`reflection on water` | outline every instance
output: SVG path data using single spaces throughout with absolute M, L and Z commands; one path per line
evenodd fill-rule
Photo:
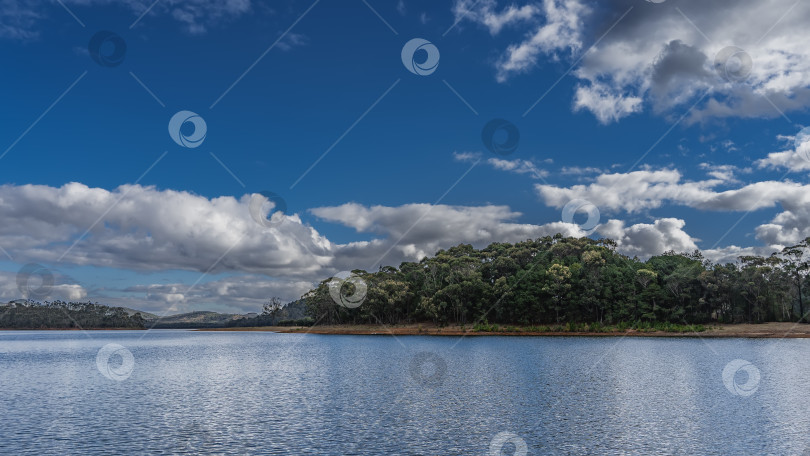
M 417 455 L 562 454 L 802 455 L 810 446 L 810 340 L 569 338 L 439 337 L 330 336 L 295 334 L 158 331 L 74 331 L 0 332 L 0 454 L 272 454 L 283 455 L 406 454 Z M 746 397 L 723 385 L 723 370 L 734 360 L 745 360 L 761 373 L 754 393 Z M 733 382 L 744 386 L 749 380 L 745 372 L 733 371 Z

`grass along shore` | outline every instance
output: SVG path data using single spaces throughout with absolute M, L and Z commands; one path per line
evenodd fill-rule
M 267 331 L 283 333 L 300 333 L 346 335 L 394 335 L 469 336 L 576 336 L 689 337 L 720 338 L 734 337 L 749 338 L 810 338 L 810 324 L 799 324 L 788 322 L 773 322 L 758 324 L 677 325 L 672 324 L 644 325 L 633 327 L 629 324 L 621 325 L 595 325 L 581 324 L 541 326 L 523 326 L 490 324 L 437 326 L 432 324 L 382 325 L 328 325 L 307 327 L 297 326 L 241 327 L 198 329 L 202 331 Z

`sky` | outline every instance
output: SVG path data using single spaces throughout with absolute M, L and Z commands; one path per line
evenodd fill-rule
M 792 0 L 619 0 L 592 2 L 581 0 L 444 0 L 282 0 L 266 3 L 247 0 L 81 0 L 33 1 L 0 0 L 0 53 L 7 66 L 0 74 L 0 219 L 0 299 L 90 300 L 163 314 L 205 310 L 242 313 L 257 311 L 270 296 L 295 300 L 320 281 L 346 271 L 412 262 L 459 243 L 515 242 L 555 234 L 615 238 L 620 252 L 643 260 L 666 251 L 700 251 L 713 262 L 734 262 L 739 255 L 766 255 L 810 236 L 810 133 L 807 107 L 810 102 L 810 3 Z

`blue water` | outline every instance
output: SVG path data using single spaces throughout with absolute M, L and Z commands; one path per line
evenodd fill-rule
M 0 454 L 84 454 L 463 455 L 517 454 L 560 455 L 698 454 L 703 455 L 810 455 L 810 340 L 584 338 L 323 336 L 317 335 L 156 330 L 152 331 L 79 331 L 0 332 Z

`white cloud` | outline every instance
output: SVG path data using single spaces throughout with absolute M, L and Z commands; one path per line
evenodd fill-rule
M 810 135 L 808 135 L 807 130 L 802 130 L 797 136 L 779 136 L 778 139 L 789 142 L 792 147 L 787 150 L 769 153 L 767 157 L 756 161 L 755 165 L 761 168 L 784 169 L 796 172 L 810 170 Z
M 673 218 L 663 218 L 656 221 L 652 224 L 636 224 L 625 228 L 625 222 L 618 220 L 610 220 L 597 228 L 597 232 L 601 235 L 615 240 L 618 245 L 617 249 L 622 253 L 631 257 L 636 256 L 643 260 L 670 250 L 678 252 L 690 252 L 698 249 L 695 240 L 684 231 L 685 221 Z
M 497 4 L 496 0 L 457 0 L 453 7 L 456 22 L 466 19 L 474 21 L 486 26 L 492 35 L 496 35 L 506 26 L 531 19 L 537 15 L 540 11 L 535 5 L 528 4 L 520 7 L 513 5 L 509 5 L 500 11 L 496 11 Z
M 732 245 L 721 248 L 702 250 L 704 257 L 713 262 L 718 264 L 735 263 L 740 256 L 768 256 L 777 251 L 781 250 L 783 247 L 782 245 L 749 247 L 743 247 Z
M 340 270 L 376 267 L 377 262 L 395 265 L 404 260 L 417 260 L 439 249 L 466 242 L 482 246 L 495 241 L 515 241 L 555 234 L 583 235 L 576 226 L 559 222 L 540 226 L 513 222 L 521 215 L 503 206 L 470 207 L 418 204 L 390 207 L 349 204 L 311 209 L 312 213 L 323 220 L 338 223 L 376 236 L 370 240 L 339 244 L 332 243 L 314 228 L 303 223 L 298 215 L 290 214 L 278 225 L 267 228 L 253 220 L 249 212 L 250 194 L 237 198 L 226 196 L 210 199 L 187 192 L 128 185 L 110 191 L 71 182 L 60 187 L 36 185 L 0 185 L 0 217 L 8 222 L 0 225 L 0 246 L 9 251 L 16 262 L 36 261 L 46 264 L 74 264 L 142 271 L 188 270 L 217 274 L 233 272 L 308 281 L 321 280 Z M 165 292 L 164 302 L 187 300 L 186 292 Z
M 774 152 L 769 153 L 767 158 L 758 160 L 755 164 L 760 168 L 764 168 L 785 169 L 793 171 L 803 171 L 810 170 L 810 160 L 793 150 L 788 151 Z
M 548 170 L 539 169 L 531 160 L 515 159 L 511 160 L 492 157 L 484 161 L 497 170 L 512 172 L 518 174 L 528 174 L 535 179 L 543 179 L 549 175 Z M 461 152 L 463 153 L 454 152 L 453 156 L 455 160 L 462 162 L 474 162 L 482 160 L 482 154 L 473 152 Z
M 43 285 L 42 277 L 34 273 L 27 277 L 21 276 L 16 272 L 0 271 L 0 301 L 5 302 L 18 299 L 52 300 L 77 301 L 85 299 L 88 294 L 87 290 L 79 284 L 70 283 L 71 279 L 61 274 L 48 271 L 53 279 L 53 284 L 49 286 Z
M 122 186 L 113 191 L 72 183 L 58 188 L 32 185 L 16 186 L 8 185 L 0 186 L 0 214 L 4 220 L 14 221 L 0 226 L 0 245 L 12 252 L 15 260 L 30 259 L 45 262 L 57 262 L 141 270 L 181 269 L 212 272 L 235 271 L 269 274 L 304 275 L 321 273 L 331 260 L 334 246 L 294 214 L 275 227 L 265 228 L 251 218 L 248 210 L 249 194 L 238 200 L 232 197 L 206 198 L 186 192 L 128 185 Z M 103 217 L 103 221 L 90 228 L 93 222 Z M 89 228 L 87 235 L 81 240 L 76 240 Z
M 771 221 L 756 228 L 756 235 L 758 239 L 769 245 L 790 245 L 795 244 L 810 236 L 810 187 L 796 188 L 782 196 L 781 201 L 783 211 L 776 214 Z
M 710 188 L 721 183 L 717 180 L 681 183 L 681 173 L 676 170 L 661 170 L 657 171 L 641 170 L 628 173 L 600 174 L 590 185 L 576 185 L 567 188 L 546 184 L 536 184 L 535 189 L 546 204 L 556 207 L 562 207 L 570 201 L 576 199 L 584 199 L 604 209 L 623 210 L 632 213 L 660 207 L 667 200 L 691 201 L 708 198 L 711 193 Z
M 706 170 L 707 174 L 717 180 L 727 184 L 740 184 L 741 182 L 736 176 L 739 174 L 748 174 L 753 171 L 749 168 L 740 168 L 736 166 L 727 164 L 721 165 L 717 165 L 706 163 L 700 163 L 699 166 L 701 169 Z
M 482 159 L 482 154 L 478 152 L 453 152 L 453 158 L 458 161 L 465 162 L 474 162 Z
M 604 172 L 602 169 L 594 167 L 585 167 L 573 166 L 569 167 L 565 166 L 560 170 L 560 174 L 565 175 L 575 175 L 579 176 L 581 175 L 596 174 L 600 174 Z
M 339 223 L 371 238 L 343 244 L 333 243 L 294 214 L 269 229 L 252 220 L 248 210 L 250 196 L 206 198 L 186 192 L 128 185 L 110 191 L 72 182 L 61 187 L 0 185 L 0 217 L 7 222 L 0 226 L 0 244 L 19 263 L 32 261 L 48 265 L 85 265 L 147 272 L 186 270 L 211 273 L 210 281 L 191 286 L 180 283 L 152 283 L 120 290 L 100 289 L 89 290 L 57 273 L 52 295 L 64 299 L 97 299 L 106 303 L 150 310 L 185 310 L 202 305 L 235 311 L 255 311 L 268 296 L 280 296 L 285 300 L 295 299 L 317 282 L 341 270 L 361 269 L 374 270 L 380 265 L 398 265 L 403 261 L 416 261 L 443 248 L 467 242 L 481 248 L 492 242 L 514 242 L 557 234 L 579 237 L 587 234 L 576 224 L 557 221 L 540 225 L 518 223 L 521 214 L 501 205 L 465 206 L 410 204 L 394 207 L 348 203 L 337 206 L 312 208 L 308 211 L 325 223 Z M 757 228 L 757 238 L 771 246 L 794 242 L 810 235 L 810 194 L 807 187 L 792 183 L 761 182 L 728 192 L 712 192 L 710 181 L 681 183 L 677 171 L 663 170 L 599 176 L 594 184 L 567 188 L 538 187 L 550 206 L 561 206 L 575 195 L 612 208 L 635 211 L 669 200 L 715 210 L 744 210 L 781 204 L 784 210 L 768 223 Z M 689 251 L 696 249 L 696 240 L 683 231 L 685 221 L 666 217 L 649 224 L 626 225 L 622 220 L 610 220 L 595 229 L 599 235 L 616 239 L 622 253 L 643 258 L 668 250 Z M 0 278 L 0 298 L 13 299 L 21 297 L 10 272 Z M 605 185 L 619 185 L 619 192 L 606 192 Z M 711 253 L 719 258 L 731 254 L 721 249 Z M 81 238 L 92 223 L 102 219 Z
M 548 176 L 548 171 L 544 170 L 539 170 L 531 161 L 518 159 L 514 160 L 499 159 L 495 158 L 490 158 L 487 162 L 496 169 L 521 174 L 529 174 L 536 179 L 541 179 Z
M 677 204 L 704 210 L 725 211 L 747 211 L 789 204 L 793 201 L 805 201 L 810 186 L 787 181 L 764 181 L 748 184 L 736 189 L 721 191 L 714 190 L 718 185 L 730 183 L 728 174 L 720 173 L 719 178 L 697 181 L 682 181 L 682 175 L 678 170 L 664 169 L 655 171 L 643 170 L 626 173 L 603 174 L 587 185 L 575 185 L 567 188 L 544 184 L 536 184 L 535 188 L 539 196 L 548 204 L 555 207 L 561 207 L 573 199 L 585 199 L 601 208 L 636 213 L 641 211 L 660 207 L 665 203 Z
M 516 26 L 525 25 L 526 36 L 505 49 L 496 64 L 496 79 L 503 81 L 532 69 L 541 54 L 555 60 L 563 50 L 573 51 L 569 59 L 577 64 L 572 73 L 581 81 L 574 94 L 574 110 L 590 110 L 602 124 L 614 122 L 650 107 L 658 114 L 682 113 L 704 94 L 708 95 L 687 117 L 686 122 L 700 122 L 713 118 L 736 117 L 779 117 L 784 112 L 806 109 L 810 100 L 810 49 L 805 44 L 810 38 L 810 30 L 806 26 L 810 16 L 810 4 L 791 0 L 774 0 L 766 2 L 758 0 L 680 0 L 676 9 L 668 3 L 606 2 L 586 7 L 578 0 L 544 0 L 535 2 L 541 12 L 510 24 Z M 715 62 L 722 50 L 734 45 L 744 52 L 724 61 Z M 753 65 L 739 73 L 735 72 L 745 55 L 750 56 Z M 485 13 L 465 15 L 466 20 L 484 23 Z M 459 3 L 469 7 L 470 0 L 457 0 L 454 10 L 458 19 Z M 480 11 L 493 11 L 496 5 L 490 3 Z M 731 71 L 734 78 L 724 78 Z
M 361 263 L 355 267 L 374 268 L 380 264 L 396 264 L 404 259 L 413 261 L 434 253 L 441 248 L 462 243 L 469 243 L 479 247 L 485 246 L 492 242 L 515 242 L 560 233 L 566 236 L 582 236 L 586 234 L 574 224 L 555 222 L 542 225 L 521 224 L 512 222 L 521 215 L 505 206 L 485 206 L 473 207 L 421 204 L 410 204 L 397 207 L 375 206 L 370 207 L 354 203 L 348 203 L 340 206 L 311 209 L 311 212 L 323 220 L 340 223 L 362 233 L 383 234 L 388 242 L 377 239 L 373 241 L 352 243 L 339 248 L 339 262 Z M 398 239 L 399 241 L 388 256 L 382 257 Z M 390 260 L 400 258 L 397 262 Z
M 674 170 L 644 171 L 600 175 L 589 185 L 575 185 L 567 188 L 544 184 L 535 185 L 537 192 L 546 204 L 556 207 L 562 207 L 570 201 L 577 199 L 587 200 L 602 210 L 623 211 L 633 213 L 660 207 L 665 204 L 675 204 L 706 211 L 727 211 L 746 212 L 781 206 L 782 211 L 777 213 L 770 222 L 760 225 L 755 230 L 756 238 L 771 249 L 777 249 L 783 246 L 796 243 L 810 236 L 810 186 L 788 181 L 762 181 L 723 191 L 717 191 L 713 188 L 721 184 L 731 184 L 736 181 L 728 173 L 729 168 L 720 167 L 711 172 L 718 178 L 701 181 L 682 182 L 680 172 Z M 719 249 L 716 255 L 725 255 Z
M 521 215 L 504 206 L 471 207 L 419 204 L 390 207 L 347 204 L 310 210 L 323 221 L 341 224 L 372 236 L 370 240 L 335 245 L 294 214 L 269 229 L 256 222 L 249 213 L 250 194 L 237 198 L 226 196 L 211 199 L 185 192 L 129 184 L 110 191 L 73 182 L 60 187 L 36 185 L 0 185 L 0 218 L 8 221 L 0 226 L 0 244 L 19 263 L 32 261 L 48 265 L 78 265 L 148 272 L 188 270 L 215 275 L 229 273 L 238 275 L 201 283 L 192 287 L 180 283 L 143 285 L 122 290 L 96 289 L 89 295 L 110 304 L 150 310 L 181 310 L 202 304 L 233 309 L 254 310 L 271 294 L 290 300 L 298 297 L 315 283 L 341 270 L 374 269 L 380 264 L 397 265 L 404 260 L 415 260 L 460 243 L 472 243 L 481 247 L 495 241 L 517 241 L 560 233 L 573 236 L 585 235 L 576 225 L 556 222 L 540 226 L 514 222 Z M 62 279 L 53 289 L 62 299 L 78 299 L 88 296 L 86 289 Z M 13 300 L 21 296 L 10 278 L 6 289 L 0 289 L 0 295 Z
M 587 86 L 579 86 L 576 90 L 574 101 L 574 111 L 578 111 L 584 109 L 589 111 L 594 114 L 601 123 L 606 124 L 617 121 L 626 116 L 633 113 L 640 112 L 642 108 L 642 99 L 637 96 L 628 95 L 617 91 L 605 84 L 597 82 Z
M 582 48 L 582 17 L 591 10 L 578 0 L 543 0 L 544 21 L 537 29 L 521 42 L 508 47 L 504 56 L 497 64 L 497 80 L 501 82 L 506 81 L 512 73 L 524 73 L 536 64 L 538 56 L 542 53 L 557 58 L 556 53 L 563 51 L 568 51 L 572 54 Z

